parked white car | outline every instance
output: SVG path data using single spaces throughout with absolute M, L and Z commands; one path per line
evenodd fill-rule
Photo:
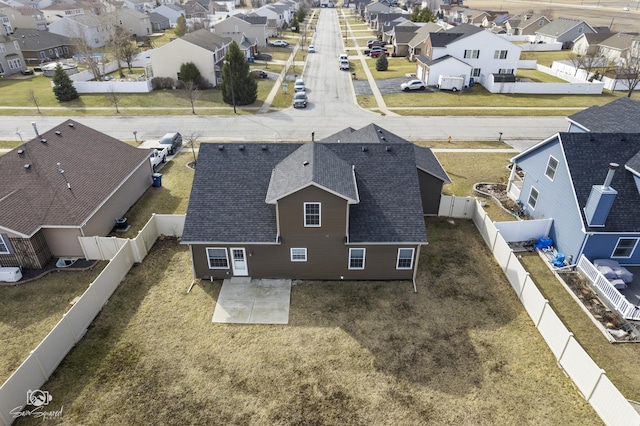
M 418 79 L 415 79 L 401 84 L 400 88 L 404 91 L 417 90 L 424 90 L 426 86 L 424 82 L 423 81 Z
M 341 60 L 339 63 L 339 69 L 342 70 L 348 70 L 350 69 L 350 65 L 348 61 L 346 60 Z
M 301 79 L 297 79 L 294 84 L 294 92 L 305 91 L 306 91 L 306 88 L 303 80 Z
M 308 53 L 315 53 L 316 51 L 315 46 L 313 45 L 309 45 L 308 48 Z
M 284 40 L 276 40 L 272 42 L 271 41 L 271 45 L 275 47 L 288 47 L 290 43 Z

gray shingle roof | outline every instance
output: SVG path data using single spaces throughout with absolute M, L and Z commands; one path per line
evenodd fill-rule
M 169 21 L 169 18 L 165 16 L 155 12 L 151 12 L 149 15 L 150 21 L 151 23 L 156 24 Z
M 351 242 L 426 242 L 426 236 L 416 164 L 434 160 L 410 143 L 381 143 L 377 135 L 378 126 L 372 125 L 360 131 L 344 131 L 347 136 L 355 134 L 362 136 L 373 131 L 371 143 L 332 143 L 324 139 L 321 143 L 295 144 L 246 144 L 241 151 L 238 144 L 225 144 L 221 150 L 217 144 L 201 144 L 196 172 L 193 185 L 182 239 L 184 243 L 213 242 L 274 243 L 277 235 L 275 205 L 264 202 L 268 192 L 275 193 L 276 188 L 270 188 L 270 181 L 282 193 L 296 186 L 301 187 L 300 182 L 289 183 L 288 179 L 311 179 L 308 175 L 300 174 L 300 160 L 313 153 L 315 160 L 329 165 L 318 164 L 319 175 L 330 181 L 322 186 L 338 185 L 344 193 L 353 189 L 341 186 L 347 183 L 347 175 L 354 165 L 359 202 L 349 207 L 349 234 Z M 294 165 L 293 170 L 289 176 L 285 167 L 290 160 Z M 340 176 L 328 176 L 337 170 Z M 281 175 L 276 171 L 282 167 Z
M 433 153 L 431 149 L 414 145 L 416 161 L 417 167 L 427 173 L 441 180 L 445 183 L 451 183 L 451 180 L 439 161 Z
M 238 14 L 234 15 L 234 16 L 253 25 L 266 25 L 267 21 L 267 17 L 263 16 L 240 14 Z
M 148 163 L 149 151 L 133 147 L 74 121 L 68 120 L 0 157 L 0 215 L 0 226 L 11 229 L 29 237 L 42 226 L 80 226 L 122 183 L 130 174 L 144 163 Z M 57 162 L 65 173 L 59 173 Z M 40 139 L 46 139 L 48 143 L 42 143 Z M 107 158 L 118 159 L 106 162 Z M 71 191 L 67 186 L 67 182 L 71 185 Z
M 71 46 L 74 44 L 71 39 L 62 35 L 55 34 L 48 31 L 40 31 L 36 29 L 28 28 L 19 28 L 14 31 L 13 37 L 19 42 L 22 51 L 38 51 L 51 48 L 63 46 Z
M 309 143 L 302 145 L 274 167 L 267 192 L 265 202 L 273 204 L 278 200 L 311 185 L 316 185 L 328 191 L 346 199 L 351 203 L 358 203 L 358 193 L 352 166 L 340 158 L 324 145 L 317 143 Z
M 181 39 L 189 42 L 200 47 L 208 50 L 215 53 L 215 50 L 231 42 L 230 38 L 222 37 L 212 33 L 206 29 L 201 29 L 185 35 Z
M 413 38 L 409 41 L 408 46 L 414 47 L 422 43 L 424 43 L 431 32 L 442 32 L 445 30 L 441 26 L 435 23 L 430 22 L 420 27 L 416 32 Z
M 538 30 L 537 33 L 554 37 L 560 36 L 575 27 L 579 24 L 584 21 L 580 19 L 574 19 L 570 18 L 560 17 L 552 21 Z
M 602 46 L 609 48 L 620 50 L 624 50 L 630 48 L 631 44 L 633 40 L 633 36 L 628 34 L 620 33 L 616 34 L 612 35 L 599 43 L 601 47 Z
M 320 141 L 324 143 L 391 143 L 396 144 L 398 143 L 409 144 L 410 142 L 389 131 L 374 124 L 370 124 L 358 130 L 350 128 L 345 129 L 342 131 L 327 137 Z
M 602 184 L 607 174 L 609 164 L 613 162 L 623 165 L 635 158 L 640 151 L 640 134 L 606 133 L 560 133 L 559 135 L 564 152 L 571 174 L 579 206 L 584 208 L 593 185 Z M 611 185 L 618 193 L 609 214 L 604 228 L 593 228 L 600 232 L 635 232 L 640 231 L 640 194 L 631 172 L 621 167 L 615 173 Z
M 623 97 L 602 106 L 593 106 L 568 117 L 568 120 L 591 132 L 613 132 L 640 133 L 640 102 L 627 97 Z

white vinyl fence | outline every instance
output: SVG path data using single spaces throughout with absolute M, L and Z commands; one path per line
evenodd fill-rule
M 519 242 L 548 236 L 554 219 L 548 218 L 546 219 L 527 220 L 503 222 L 495 222 L 494 224 L 499 231 L 506 242 Z
M 87 329 L 112 294 L 125 277 L 134 263 L 141 262 L 160 235 L 181 236 L 184 225 L 185 215 L 158 215 L 154 214 L 135 239 L 99 237 L 81 237 L 81 244 L 87 259 L 111 260 L 105 268 L 91 284 L 69 311 L 64 314 L 58 323 L 5 382 L 0 388 L 0 425 L 9 426 L 15 419 L 13 413 L 20 412 L 25 405 L 28 391 L 40 389 L 74 345 L 83 337 Z
M 478 230 L 500 266 L 503 270 L 509 282 L 541 335 L 548 345 L 560 366 L 572 380 L 580 392 L 607 425 L 640 425 L 640 415 L 607 377 L 605 373 L 591 358 L 565 326 L 544 297 L 498 230 L 477 201 L 469 203 L 469 198 L 447 197 L 446 203 L 443 196 L 443 202 L 446 206 L 445 211 L 456 212 L 464 212 L 459 217 L 464 218 L 471 217 Z

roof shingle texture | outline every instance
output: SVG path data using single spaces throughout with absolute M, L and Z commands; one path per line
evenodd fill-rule
M 68 120 L 0 157 L 0 206 L 0 226 L 30 236 L 42 226 L 67 226 L 78 227 L 115 191 L 132 172 L 148 161 L 149 151 L 139 149 L 71 120 Z M 64 172 L 60 172 L 57 163 Z
M 602 106 L 593 106 L 568 117 L 569 120 L 577 123 L 589 131 L 602 133 L 611 132 L 636 133 L 640 133 L 640 102 L 626 97 L 622 97 Z

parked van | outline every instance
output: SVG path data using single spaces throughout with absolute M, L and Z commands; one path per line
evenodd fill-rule
M 448 76 L 440 75 L 438 81 L 437 87 L 442 90 L 450 90 L 454 92 L 461 90 L 464 86 L 464 81 L 465 81 L 464 77 Z
M 19 281 L 22 277 L 21 271 L 19 267 L 0 267 L 0 282 L 15 282 Z
M 339 62 L 346 61 L 348 61 L 348 55 L 345 53 L 344 53 L 339 56 Z

